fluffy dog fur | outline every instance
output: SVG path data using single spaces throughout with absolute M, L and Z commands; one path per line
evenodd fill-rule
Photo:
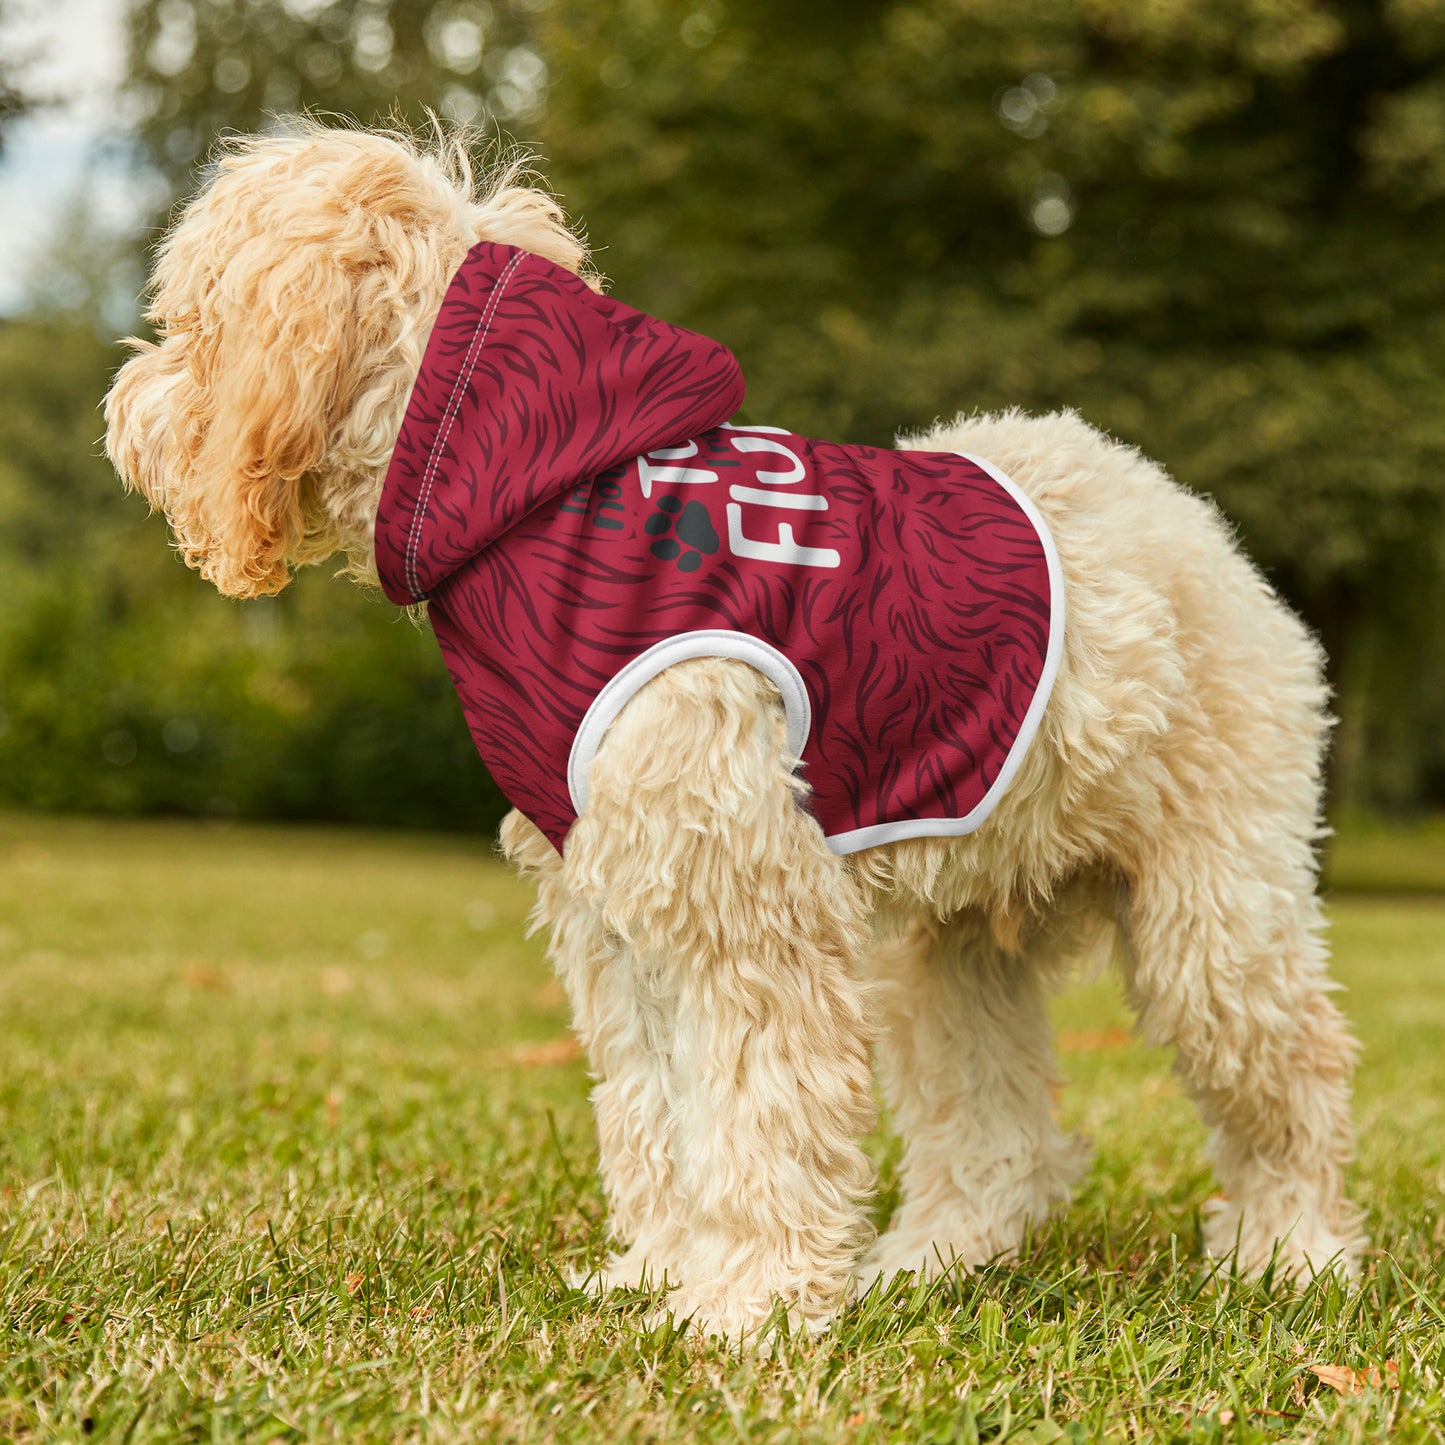
M 618 1249 L 594 1278 L 601 1287 L 666 1279 L 675 1316 L 734 1339 L 759 1330 L 780 1298 L 797 1324 L 821 1327 L 861 1281 L 1008 1256 L 1027 1227 L 1066 1200 L 1086 1158 L 1053 1121 L 1047 995 L 1070 962 L 1116 919 L 1126 987 L 1148 1041 L 1174 1047 L 1179 1072 L 1213 1131 L 1211 1156 L 1226 1198 L 1207 1220 L 1206 1246 L 1248 1271 L 1353 1269 L 1364 1241 L 1341 1184 L 1352 1141 L 1347 1088 L 1355 1048 L 1331 999 L 1315 880 L 1326 697 L 1317 645 L 1237 550 L 1215 509 L 1068 412 L 1036 418 L 1010 413 L 958 418 L 899 445 L 985 455 L 1018 483 L 1046 519 L 1062 560 L 1069 616 L 1063 662 L 1036 742 L 989 822 L 970 837 L 903 841 L 840 859 L 805 810 L 773 686 L 739 661 L 692 660 L 661 674 L 625 708 L 595 759 L 589 804 L 561 856 L 516 812 L 503 825 L 504 852 L 538 881 L 541 920 L 592 1066 L 604 1180 Z M 107 399 L 108 451 L 123 478 L 167 514 L 184 559 L 231 597 L 279 591 L 295 567 L 342 553 L 357 580 L 374 580 L 370 529 L 412 382 L 449 278 L 477 238 L 512 243 L 580 271 L 586 252 L 554 203 L 513 169 L 479 187 L 455 140 L 429 150 L 404 137 L 304 124 L 287 134 L 232 141 L 159 250 L 150 312 L 159 342 L 138 342 Z M 902 1207 L 875 1241 L 865 1214 L 872 1172 L 859 1142 L 876 1122 L 870 1054 L 876 1047 L 888 1107 L 905 1140 Z

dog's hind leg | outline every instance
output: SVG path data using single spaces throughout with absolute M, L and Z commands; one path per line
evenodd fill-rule
M 678 664 L 645 686 L 615 721 L 591 768 L 588 805 L 566 842 L 568 888 L 595 908 L 603 929 L 630 950 L 665 1052 L 665 1146 L 674 1198 L 685 1214 L 668 1260 L 671 1314 L 704 1332 L 738 1340 L 759 1331 L 781 1299 L 795 1325 L 821 1327 L 848 1297 L 858 1250 L 867 1242 L 866 1200 L 872 1173 L 860 1141 L 874 1122 L 865 991 L 855 967 L 867 936 L 860 890 L 800 804 L 776 694 L 758 672 L 736 661 L 702 660 Z
M 860 1288 L 910 1269 L 931 1276 L 956 1265 L 968 1269 L 1014 1253 L 1030 1220 L 1040 1221 L 1068 1198 L 1088 1159 L 1085 1146 L 1058 1130 L 1052 1102 L 1053 1059 L 1046 995 L 1064 965 L 1042 937 L 1009 953 L 995 943 L 984 915 L 968 911 L 943 924 L 919 922 L 899 939 L 880 943 L 872 955 L 883 1025 L 878 1057 L 884 1094 L 904 1143 L 901 1206 L 861 1269 Z
M 1330 997 L 1321 920 L 1305 840 L 1286 841 L 1259 819 L 1212 839 L 1196 824 L 1156 843 L 1132 880 L 1126 982 L 1146 1039 L 1175 1048 L 1178 1068 L 1213 1132 L 1210 1153 L 1225 1199 L 1206 1220 L 1205 1246 L 1214 1255 L 1236 1254 L 1241 1271 L 1260 1274 L 1278 1249 L 1277 1267 L 1289 1274 L 1333 1268 L 1353 1273 L 1364 1241 L 1356 1212 L 1343 1194 L 1343 1171 L 1353 1148 L 1348 1085 L 1356 1047 Z

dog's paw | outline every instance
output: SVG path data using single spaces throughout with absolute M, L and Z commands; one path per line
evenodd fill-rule
M 1004 1159 L 974 1166 L 969 1184 L 939 1198 L 935 1189 L 930 1208 L 906 1202 L 889 1229 L 878 1238 L 855 1272 L 860 1295 L 879 1283 L 884 1287 L 902 1273 L 933 1279 L 949 1273 L 969 1273 L 996 1262 L 1012 1262 L 1032 1223 L 1043 1222 L 1068 1201 L 1077 1182 L 1088 1169 L 1092 1145 L 1086 1137 L 1051 1133 L 1031 1160 Z
M 656 1262 L 644 1249 L 635 1246 L 620 1255 L 609 1255 L 602 1264 L 590 1270 L 574 1270 L 569 1275 L 569 1284 L 598 1298 L 613 1290 L 652 1290 L 668 1287 L 668 1271 L 665 1265 Z
M 972 1211 L 952 1210 L 940 1218 L 910 1221 L 905 1216 L 878 1238 L 860 1265 L 857 1275 L 860 1294 L 879 1281 L 885 1287 L 894 1277 L 908 1272 L 930 1280 L 949 1273 L 969 1273 L 996 1262 L 1012 1262 L 1023 1242 L 1031 1217 L 1047 1215 L 1051 1202 L 1045 1197 L 1033 1203 L 1034 1209 L 1014 1208 L 995 1217 L 977 1217 Z
M 929 1281 L 949 1272 L 970 1273 L 993 1261 L 1012 1259 L 1018 1241 L 990 1248 L 987 1238 L 954 1238 L 945 1244 L 928 1236 L 899 1231 L 889 1231 L 880 1237 L 860 1264 L 855 1277 L 860 1298 L 876 1285 L 885 1291 L 896 1278 L 911 1274 Z
M 784 1307 L 778 1299 L 742 1299 L 716 1291 L 690 1290 L 682 1286 L 669 1294 L 665 1303 L 647 1318 L 650 1328 L 667 1324 L 674 1328 L 682 1328 L 705 1339 L 715 1339 L 732 1348 L 747 1349 L 764 1356 L 771 1355 L 784 1328 L 790 1338 L 817 1336 L 826 1332 L 833 1322 L 834 1312 L 804 1314 L 796 1304 Z
M 1272 1211 L 1258 1207 L 1245 1211 L 1229 1199 L 1217 1198 L 1206 1201 L 1203 1210 L 1203 1244 L 1207 1257 L 1230 1263 L 1239 1274 L 1257 1279 L 1272 1268 L 1274 1279 L 1304 1281 L 1325 1273 L 1352 1280 L 1359 1275 L 1360 1258 L 1366 1243 L 1359 1218 L 1351 1206 L 1341 1206 L 1334 1211 L 1337 1218 L 1325 1219 L 1316 1212 L 1296 1213 L 1290 1209 Z

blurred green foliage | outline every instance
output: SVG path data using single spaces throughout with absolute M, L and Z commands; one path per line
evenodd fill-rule
M 3 155 L 5 128 L 33 106 L 34 100 L 21 83 L 23 60 L 15 55 L 8 44 L 0 52 L 0 155 Z M 14 9 L 13 0 L 0 0 L 0 28 L 12 22 Z
M 221 598 L 184 567 L 168 547 L 164 524 L 122 493 L 99 449 L 100 403 L 115 353 L 86 326 L 52 317 L 0 325 L 0 394 L 6 398 L 0 454 L 0 573 L 7 583 L 0 615 L 0 804 L 62 810 L 350 820 L 399 825 L 493 826 L 506 806 L 476 757 L 432 639 L 398 612 L 313 570 L 283 600 L 239 605 Z
M 1216 498 L 1281 590 L 1325 638 L 1339 695 L 1335 795 L 1346 804 L 1397 809 L 1445 802 L 1445 651 L 1435 619 L 1445 604 L 1445 10 L 1434 0 L 900 0 L 685 0 L 140 0 L 133 10 L 129 104 L 140 159 L 177 196 L 191 189 L 212 137 L 302 105 L 374 121 L 423 122 L 426 105 L 532 143 L 618 293 L 634 304 L 720 337 L 739 354 L 750 383 L 748 415 L 822 435 L 879 443 L 963 408 L 1072 406 Z M 0 622 L 0 799 L 45 806 L 205 810 L 471 825 L 501 808 L 476 767 L 432 644 L 380 604 L 315 576 L 265 607 L 224 604 L 180 569 L 96 456 L 97 404 L 114 361 L 81 320 L 54 310 L 0 328 L 0 560 L 21 575 Z

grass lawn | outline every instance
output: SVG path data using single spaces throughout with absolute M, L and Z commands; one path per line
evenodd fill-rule
M 566 1040 L 566 1004 L 522 926 L 530 895 L 478 844 L 398 835 L 0 818 L 0 1440 L 697 1440 L 702 1441 L 1445 1440 L 1445 1212 L 1445 900 L 1337 894 L 1331 906 L 1339 975 L 1365 1048 L 1358 1081 L 1360 1152 L 1353 1183 L 1377 1244 L 1361 1287 L 1270 1291 L 1214 1280 L 1198 1259 L 1198 1208 L 1213 1186 L 1201 1162 L 1202 1133 L 1160 1055 L 1133 1043 L 1115 988 L 1100 982 L 1060 999 L 1066 1117 L 1095 1138 L 1098 1160 L 1074 1207 L 1039 1232 L 1021 1262 L 932 1288 L 902 1288 L 852 1309 L 823 1340 L 782 1344 L 773 1359 L 739 1358 L 663 1330 L 642 1331 L 643 1296 L 595 1302 L 566 1284 L 567 1269 L 600 1253 L 602 1219 L 584 1071 Z M 1334 871 L 1334 886 L 1384 886 L 1363 845 Z M 1350 1370 L 1381 1382 L 1345 1395 L 1318 1378 L 1313 1365 Z M 879 1143 L 886 1206 L 893 1156 Z

